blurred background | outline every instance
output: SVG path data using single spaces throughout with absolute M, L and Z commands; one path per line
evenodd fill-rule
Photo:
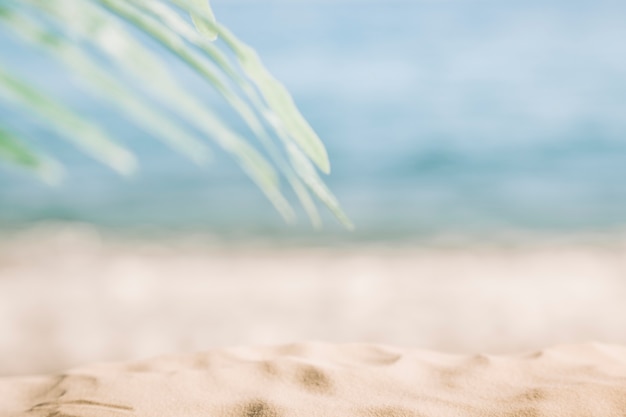
M 300 108 L 326 144 L 334 167 L 328 183 L 358 228 L 347 233 L 328 216 L 323 230 L 312 230 L 303 214 L 297 226 L 287 227 L 261 193 L 228 157 L 218 152 L 211 165 L 201 169 L 152 140 L 117 111 L 89 94 L 74 77 L 0 28 L 0 63 L 30 76 L 36 86 L 61 95 L 67 103 L 88 113 L 140 155 L 141 170 L 130 179 L 117 176 L 44 130 L 37 120 L 15 110 L 0 98 L 0 113 L 68 165 L 69 176 L 59 187 L 49 187 L 24 173 L 0 167 L 0 375 L 48 372 L 90 361 L 122 360 L 170 352 L 201 350 L 217 346 L 315 340 L 394 344 L 458 352 L 485 351 L 494 353 L 593 340 L 626 344 L 626 80 L 626 4 L 618 1 L 341 0 L 256 1 L 212 0 L 217 19 L 257 50 L 274 75 L 289 88 Z M 235 124 L 237 120 L 200 79 L 172 58 L 171 65 L 185 85 Z

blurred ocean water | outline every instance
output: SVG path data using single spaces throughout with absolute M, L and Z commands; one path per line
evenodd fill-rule
M 257 50 L 274 74 L 289 87 L 299 106 L 328 146 L 334 170 L 328 181 L 359 229 L 351 238 L 397 238 L 431 236 L 446 233 L 486 235 L 511 230 L 568 233 L 596 231 L 607 233 L 624 232 L 626 219 L 626 3 L 617 1 L 481 1 L 477 0 L 423 1 L 212 1 L 218 18 Z M 106 129 L 142 154 L 140 174 L 130 179 L 120 178 L 62 142 L 41 125 L 0 101 L 0 112 L 16 127 L 32 135 L 39 146 L 52 151 L 68 164 L 70 175 L 60 187 L 50 188 L 20 173 L 0 167 L 0 227 L 9 229 L 47 220 L 88 222 L 118 230 L 207 231 L 227 236 L 320 235 L 309 228 L 303 215 L 299 227 L 288 228 L 252 184 L 227 157 L 220 154 L 208 168 L 198 168 L 154 141 L 105 103 L 99 101 L 47 59 L 0 31 L 0 63 L 30 75 L 34 84 L 60 95 L 73 107 L 80 108 L 102 121 Z M 211 104 L 220 105 L 213 92 L 173 59 L 171 64 L 186 84 Z M 328 217 L 330 225 L 320 236 L 344 236 Z

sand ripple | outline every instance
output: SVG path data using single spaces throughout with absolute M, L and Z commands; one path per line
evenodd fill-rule
M 398 417 L 498 417 L 582 416 L 626 417 L 626 348 L 599 344 L 566 346 L 510 356 L 469 355 L 465 356 L 365 344 L 339 345 L 306 343 L 269 347 L 221 349 L 203 353 L 168 356 L 127 363 L 100 364 L 74 369 L 57 376 L 0 379 L 0 417 L 123 417 L 127 416 L 164 417 L 280 417 L 299 416 Z

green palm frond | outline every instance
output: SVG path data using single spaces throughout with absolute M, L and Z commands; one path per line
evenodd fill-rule
M 282 191 L 282 179 L 290 186 L 315 226 L 321 223 L 313 195 L 325 205 L 345 227 L 353 227 L 318 172 L 330 173 L 330 165 L 324 145 L 297 108 L 287 89 L 270 74 L 253 49 L 235 37 L 228 29 L 217 23 L 207 0 L 7 0 L 0 4 L 0 25 L 33 47 L 43 51 L 77 77 L 101 99 L 122 110 L 139 127 L 197 163 L 207 162 L 211 154 L 208 143 L 212 143 L 230 154 L 288 222 L 295 220 L 294 210 Z M 37 117 L 58 134 L 101 162 L 123 174 L 132 174 L 136 165 L 135 156 L 118 140 L 109 136 L 105 128 L 63 105 L 57 98 L 33 87 L 29 82 L 6 69 L 0 61 L 0 97 L 5 102 L 18 107 Z M 159 44 L 206 81 L 242 119 L 262 147 L 258 149 L 251 140 L 227 125 L 221 117 L 179 83 L 162 56 L 154 52 L 146 43 L 147 37 Z M 0 116 L 0 160 L 27 169 L 50 182 L 60 179 L 62 168 L 53 158 L 31 149 L 27 138 L 14 134 Z M 125 84 L 102 67 L 92 50 L 103 56 L 176 114 L 175 118 L 129 91 Z

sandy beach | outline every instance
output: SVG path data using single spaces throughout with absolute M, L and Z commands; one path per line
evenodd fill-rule
M 255 243 L 227 244 L 202 237 L 146 240 L 103 236 L 90 227 L 46 227 L 16 233 L 0 241 L 0 417 L 172 417 L 272 417 L 341 415 L 351 417 L 623 417 L 626 409 L 626 268 L 626 245 L 617 240 L 601 243 L 537 240 L 515 245 L 367 245 L 326 248 Z
M 618 39 L 626 39 L 626 3 L 611 0 L 534 2 L 335 0 L 263 1 L 237 0 L 0 0 L 0 417 L 626 417 L 626 87 L 626 56 Z
M 178 416 L 262 417 L 313 416 L 411 417 L 497 417 L 582 416 L 622 417 L 626 409 L 626 348 L 599 344 L 564 346 L 509 356 L 467 355 L 445 355 L 441 353 L 373 345 L 335 345 L 306 343 L 266 348 L 234 348 L 187 355 L 166 356 L 137 362 L 94 365 L 43 378 L 0 379 L 0 417 L 43 416 Z
M 330 248 L 225 245 L 197 238 L 144 241 L 103 237 L 90 228 L 36 228 L 0 240 L 0 377 L 52 373 L 94 362 L 137 360 L 169 353 L 189 353 L 231 346 L 271 345 L 309 341 L 336 343 L 370 343 L 464 354 L 505 354 L 542 349 L 555 345 L 593 342 L 626 345 L 626 245 L 617 241 L 605 244 L 565 242 L 537 242 L 514 246 L 394 247 L 378 245 Z

